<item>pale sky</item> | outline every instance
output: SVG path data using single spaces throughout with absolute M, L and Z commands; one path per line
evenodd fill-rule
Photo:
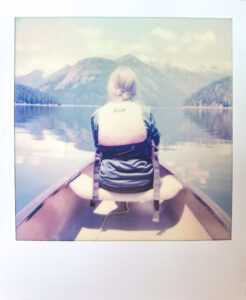
M 37 69 L 49 74 L 67 65 L 72 65 L 82 59 L 89 57 L 101 57 L 114 59 L 127 54 L 131 54 L 148 63 L 155 63 L 160 62 L 173 64 L 183 68 L 194 69 L 200 66 L 215 66 L 223 70 L 231 71 L 232 65 L 232 19 L 208 19 L 186 18 L 71 18 L 56 18 L 16 18 L 16 49 L 15 66 L 16 76 L 23 75 Z

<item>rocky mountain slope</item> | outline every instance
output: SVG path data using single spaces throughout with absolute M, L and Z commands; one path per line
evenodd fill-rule
M 25 85 L 34 88 L 36 88 L 40 86 L 44 83 L 44 75 L 42 71 L 40 70 L 36 70 L 26 75 L 17 77 L 15 79 L 15 83 Z

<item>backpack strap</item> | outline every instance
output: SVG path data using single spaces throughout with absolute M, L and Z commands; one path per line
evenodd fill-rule
M 160 197 L 160 188 L 161 184 L 160 177 L 159 164 L 158 153 L 158 149 L 155 144 L 153 140 L 152 143 L 152 160 L 154 172 L 153 185 L 154 195 L 153 212 L 152 221 L 155 222 L 159 222 L 159 215 Z
M 100 161 L 101 163 L 99 150 L 97 147 L 95 154 L 94 166 L 93 179 L 93 193 L 92 198 L 90 202 L 90 206 L 93 207 L 95 207 L 96 203 L 99 199 L 99 179 Z

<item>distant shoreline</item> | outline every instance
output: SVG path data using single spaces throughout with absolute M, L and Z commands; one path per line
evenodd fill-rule
M 36 104 L 18 103 L 14 103 L 15 106 L 39 106 L 58 107 L 99 107 L 103 105 L 83 104 Z M 154 108 L 173 108 L 192 109 L 208 109 L 225 110 L 231 109 L 233 108 L 232 106 L 228 107 L 214 106 L 149 106 L 148 104 L 149 107 Z
M 59 104 L 35 104 L 21 103 L 14 103 L 15 106 L 52 106 L 57 107 L 62 105 Z
M 227 109 L 225 110 L 229 109 L 232 109 L 232 106 L 227 107 L 219 106 L 182 106 L 182 108 L 187 109 L 213 109 L 222 110 Z
M 19 103 L 14 103 L 15 106 L 40 106 L 57 107 L 100 107 L 100 105 L 81 104 L 52 104 L 35 104 Z

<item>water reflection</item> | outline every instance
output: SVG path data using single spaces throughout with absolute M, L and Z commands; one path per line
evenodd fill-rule
M 199 126 L 200 126 L 205 129 L 211 134 L 222 139 L 230 141 L 232 140 L 232 110 L 230 109 L 185 109 L 184 111 L 186 116 L 188 116 L 190 120 L 194 122 Z
M 221 140 L 231 141 L 232 137 L 232 110 L 218 110 L 214 109 L 208 110 L 191 109 L 169 108 L 163 108 L 161 109 L 153 109 L 158 128 L 161 134 L 161 138 L 163 145 L 167 146 L 174 145 L 178 143 L 197 142 L 207 144 L 218 142 Z M 73 142 L 78 149 L 83 150 L 93 150 L 93 143 L 90 125 L 90 117 L 96 107 L 65 107 L 17 106 L 15 109 L 15 124 L 17 133 L 24 129 L 32 134 L 35 139 L 42 139 L 43 132 L 47 130 L 56 135 L 65 142 Z M 213 137 L 221 139 L 217 140 Z
M 15 106 L 15 122 L 16 132 L 20 133 L 23 129 L 31 134 L 34 139 L 44 139 L 43 133 L 49 129 L 50 134 L 54 134 L 66 143 L 73 142 L 77 149 L 90 151 L 93 150 L 93 143 L 90 124 L 90 117 L 96 107 L 63 107 L 19 106 Z
M 53 107 L 31 106 L 15 106 L 15 125 L 16 165 L 16 207 L 18 211 L 36 196 L 66 174 L 80 165 L 87 155 L 87 151 L 94 151 L 93 140 L 90 125 L 90 117 L 96 107 Z M 224 209 L 231 214 L 231 195 L 232 149 L 231 141 L 232 135 L 232 110 L 200 110 L 196 109 L 190 110 L 178 108 L 159 108 L 153 110 L 158 127 L 161 134 L 161 157 L 165 163 L 174 167 L 175 171 L 181 175 L 183 179 L 196 185 L 202 189 Z
M 232 136 L 232 110 L 227 110 L 205 109 L 201 110 L 195 109 L 167 108 L 163 108 L 161 109 L 153 109 L 157 124 L 162 136 L 163 145 L 168 146 L 174 145 L 178 143 L 195 142 L 209 145 L 208 144 L 220 143 L 222 140 L 231 142 Z
M 232 145 L 227 142 L 221 142 L 220 144 L 216 143 L 208 147 L 207 145 L 195 143 L 188 143 L 178 144 L 169 149 L 160 152 L 160 160 L 168 167 L 169 167 L 187 183 L 191 183 L 201 189 L 208 195 L 231 216 L 232 179 Z
M 23 131 L 15 136 L 16 152 L 15 162 L 16 168 L 15 167 L 16 175 L 16 210 L 17 212 L 34 198 L 61 178 L 71 175 L 71 173 L 82 165 L 83 161 L 88 160 L 88 151 L 79 150 L 74 143 L 62 141 L 59 137 L 53 134 L 48 130 L 44 130 L 42 133 L 42 139 L 34 139 L 32 135 L 28 132 L 23 130 Z

